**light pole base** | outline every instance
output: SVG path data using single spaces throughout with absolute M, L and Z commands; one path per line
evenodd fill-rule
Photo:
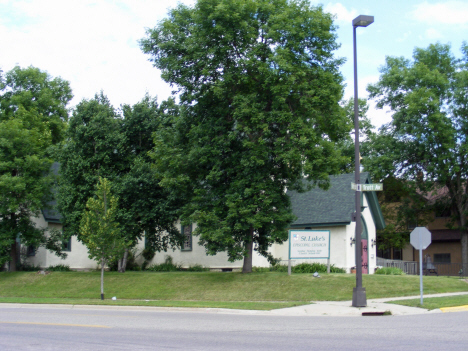
M 366 307 L 367 305 L 366 293 L 366 289 L 363 287 L 358 288 L 358 287 L 353 288 L 352 306 L 355 307 Z

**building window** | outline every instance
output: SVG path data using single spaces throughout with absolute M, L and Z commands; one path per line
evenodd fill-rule
M 387 259 L 391 259 L 391 250 L 388 248 L 384 249 L 377 249 L 377 257 Z
M 402 249 L 399 249 L 393 248 L 393 255 L 392 259 L 397 260 L 402 260 Z
M 383 250 L 379 249 L 377 249 L 377 257 L 387 259 L 398 260 L 402 260 L 402 249 L 391 248 L 387 248 Z
M 183 234 L 184 238 L 184 242 L 182 247 L 182 251 L 192 251 L 192 224 L 189 224 L 191 225 L 181 227 L 181 233 Z
M 27 256 L 30 257 L 35 256 L 36 252 L 36 250 L 35 246 L 31 245 L 28 245 L 27 248 Z
M 443 253 L 439 254 L 434 254 L 434 263 L 451 263 L 451 254 L 449 253 Z
M 64 238 L 62 241 L 62 250 L 68 252 L 72 251 L 71 250 L 71 237 L 67 239 Z
M 409 220 L 408 221 L 407 226 L 408 230 L 412 230 L 416 228 L 418 225 L 417 220 L 415 219 L 411 219 Z

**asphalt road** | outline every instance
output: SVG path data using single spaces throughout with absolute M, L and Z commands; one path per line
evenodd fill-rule
M 28 308 L 4 307 L 0 305 L 0 350 L 165 350 L 351 350 L 468 350 L 468 335 L 466 328 L 468 321 L 468 312 L 445 313 L 405 316 L 355 317 L 305 316 L 276 316 L 177 311 L 144 311 L 121 309 L 67 309 L 43 307 Z

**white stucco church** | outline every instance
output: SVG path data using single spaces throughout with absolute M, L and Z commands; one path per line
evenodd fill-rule
M 291 225 L 291 230 L 311 230 L 330 231 L 329 249 L 330 264 L 345 269 L 348 273 L 355 265 L 355 223 L 351 221 L 352 214 L 355 210 L 355 192 L 351 188 L 351 184 L 354 180 L 354 174 L 345 174 L 330 177 L 330 187 L 327 191 L 317 188 L 304 193 L 288 192 L 290 197 L 293 211 L 297 218 Z M 157 253 L 151 264 L 164 263 L 165 256 L 170 255 L 175 263 L 180 264 L 184 267 L 199 265 L 215 270 L 237 270 L 242 268 L 242 261 L 228 262 L 227 254 L 222 253 L 212 256 L 206 255 L 204 247 L 198 245 L 197 237 L 192 235 L 192 231 L 196 228 L 194 223 L 191 227 L 181 228 L 186 236 L 186 240 L 183 248 L 172 251 Z M 375 192 L 363 192 L 361 213 L 363 226 L 362 239 L 362 251 L 363 273 L 373 273 L 376 266 L 376 230 L 384 228 L 385 224 Z M 31 255 L 28 259 L 29 263 L 44 268 L 60 264 L 67 265 L 72 269 L 78 270 L 93 269 L 97 268 L 97 262 L 88 258 L 87 248 L 73 236 L 66 245 L 67 258 L 63 260 L 43 248 L 31 251 Z M 40 217 L 33 219 L 38 227 L 61 229 L 60 213 L 53 210 L 45 210 Z M 281 244 L 275 244 L 269 249 L 273 256 L 282 260 L 285 265 L 289 257 L 289 242 Z M 268 267 L 269 263 L 265 258 L 254 253 L 253 266 Z M 371 183 L 367 173 L 361 173 L 361 183 Z M 144 249 L 144 239 L 137 246 L 137 254 Z M 304 261 L 313 262 L 310 260 L 294 260 L 293 265 Z M 327 259 L 315 259 L 321 263 L 327 263 Z

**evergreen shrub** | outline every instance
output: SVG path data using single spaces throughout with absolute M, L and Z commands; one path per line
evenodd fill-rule
M 388 275 L 403 275 L 404 273 L 402 269 L 395 267 L 382 267 L 378 269 L 377 269 L 375 273 L 375 274 Z

